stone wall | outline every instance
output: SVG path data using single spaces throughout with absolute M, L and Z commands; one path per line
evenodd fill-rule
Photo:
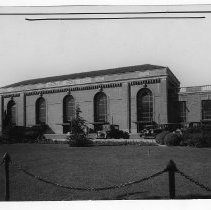
M 36 107 L 35 105 L 38 98 L 42 96 L 46 101 L 46 122 L 54 133 L 63 133 L 63 99 L 67 94 L 71 94 L 74 98 L 76 103 L 78 103 L 82 112 L 82 116 L 87 122 L 89 126 L 93 128 L 94 116 L 94 95 L 100 91 L 103 91 L 107 96 L 108 118 L 108 122 L 119 125 L 120 129 L 134 133 L 137 133 L 137 127 L 135 122 L 137 121 L 137 94 L 139 90 L 145 87 L 151 90 L 153 97 L 153 120 L 159 124 L 163 124 L 168 123 L 168 79 L 173 80 L 177 85 L 178 82 L 172 74 L 168 75 L 169 71 L 164 68 L 159 70 L 140 72 L 126 73 L 112 76 L 110 75 L 100 78 L 98 77 L 94 79 L 99 82 L 95 83 L 87 84 L 85 80 L 80 80 L 86 84 L 81 84 L 60 87 L 60 85 L 51 88 L 43 87 L 42 89 L 40 84 L 30 86 L 17 88 L 1 91 L 0 95 L 2 99 L 0 103 L 2 111 L 0 117 L 2 122 L 2 115 L 7 108 L 8 102 L 12 99 L 15 101 L 17 109 L 16 124 L 22 126 L 32 126 L 36 124 Z
M 201 101 L 204 100 L 211 100 L 211 91 L 206 91 L 208 92 L 203 92 L 185 93 L 180 93 L 179 96 L 179 101 L 186 101 L 186 105 L 187 109 L 186 110 L 187 122 L 200 122 L 202 118 L 202 105 Z

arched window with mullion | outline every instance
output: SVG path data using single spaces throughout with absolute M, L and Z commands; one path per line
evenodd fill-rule
M 105 93 L 101 92 L 100 92 L 96 94 L 94 98 L 94 121 L 98 123 L 103 123 L 107 122 L 107 97 Z
M 211 120 L 211 100 L 202 100 L 201 104 L 202 110 L 202 120 Z
M 37 99 L 36 104 L 36 124 L 46 123 L 46 102 L 44 98 L 43 97 L 39 97 L 41 98 Z
M 149 89 L 145 88 L 140 90 L 139 91 L 137 94 L 137 121 L 143 123 L 148 123 L 153 121 L 153 100 L 152 93 Z
M 8 103 L 7 108 L 7 116 L 10 124 L 12 125 L 16 125 L 16 102 L 15 104 L 14 100 L 10 100 Z
M 63 122 L 69 122 L 74 118 L 75 114 L 75 101 L 73 97 L 74 96 L 69 95 L 65 96 L 65 97 L 63 101 Z

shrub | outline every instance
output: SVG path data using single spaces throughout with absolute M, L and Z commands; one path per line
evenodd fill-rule
M 4 131 L 2 137 L 4 143 L 32 143 L 36 142 L 37 139 L 43 139 L 43 135 L 48 127 L 49 129 L 48 125 L 44 124 L 40 124 L 42 125 L 36 125 L 31 127 L 17 126 L 8 126 L 4 128 Z
M 198 147 L 211 147 L 211 135 L 208 133 L 191 133 L 193 134 L 189 134 L 189 136 L 188 136 L 184 139 L 185 143 L 189 146 Z
M 2 134 L 0 137 L 0 143 L 5 144 L 5 143 L 9 143 L 9 138 L 6 136 Z
M 166 135 L 170 133 L 169 131 L 164 131 L 166 130 L 162 131 L 161 133 L 157 134 L 155 139 L 158 144 L 164 145 L 164 139 Z
M 204 136 L 205 143 L 207 147 L 211 147 L 211 132 L 210 131 L 205 133 L 204 132 L 203 138 Z
M 128 133 L 121 130 L 113 129 L 112 130 L 108 132 L 107 137 L 108 138 L 121 139 L 121 138 L 125 139 L 129 139 L 129 134 Z
M 19 126 L 7 126 L 4 130 L 2 138 L 4 139 L 4 143 L 20 143 L 24 142 L 24 137 L 25 127 Z
M 81 111 L 79 106 L 77 104 L 76 111 L 76 115 L 74 119 L 73 118 L 71 125 L 72 123 L 72 134 L 70 134 L 67 138 L 69 145 L 70 146 L 74 146 L 79 147 L 88 146 L 92 144 L 92 141 L 89 140 L 85 134 L 84 127 L 85 129 L 85 121 L 80 115 Z
M 104 139 L 106 135 L 104 134 L 106 133 L 100 133 L 99 136 L 99 138 Z
M 76 147 L 84 147 L 92 145 L 92 141 L 88 139 L 85 135 L 81 134 L 73 134 L 69 136 L 68 140 L 69 146 Z
M 203 130 L 199 128 L 190 128 L 186 130 L 185 130 L 183 134 L 183 139 L 181 143 L 182 145 L 186 145 L 194 147 L 210 147 L 211 145 L 211 132 L 208 130 Z
M 123 139 L 129 139 L 130 136 L 128 132 L 124 132 L 123 130 Z
M 209 126 L 207 126 L 203 128 L 202 133 L 205 143 L 207 147 L 211 147 L 211 127 Z
M 181 140 L 181 136 L 180 138 L 179 135 L 175 133 L 170 133 L 166 135 L 164 139 L 164 141 L 165 145 L 170 146 L 176 146 L 180 145 Z
M 95 133 L 94 129 L 90 128 L 89 129 L 89 133 Z
M 186 140 L 188 146 L 199 147 L 203 147 L 207 144 L 206 143 L 203 137 L 202 133 L 193 133 L 191 134 L 190 134 L 188 138 Z
M 189 134 L 201 133 L 202 131 L 202 129 L 197 127 L 195 128 L 196 127 L 192 127 L 187 129 L 183 132 L 185 133 L 188 134 L 191 133 Z

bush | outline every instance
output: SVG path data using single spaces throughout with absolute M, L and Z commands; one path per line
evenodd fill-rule
M 9 138 L 6 136 L 2 134 L 0 137 L 0 143 L 3 144 L 9 143 Z
M 186 140 L 185 140 L 188 146 L 199 147 L 203 147 L 207 144 L 206 143 L 203 137 L 202 133 L 193 133 L 191 134 L 190 134 Z
M 90 134 L 95 133 L 94 129 L 90 128 L 89 127 L 89 132 Z
M 184 133 L 189 134 L 201 133 L 202 131 L 202 129 L 198 127 L 194 128 L 196 127 L 192 127 L 187 129 L 184 131 Z
M 107 137 L 107 138 L 122 139 L 120 138 L 125 139 L 129 139 L 129 134 L 128 133 L 121 130 L 113 129 L 112 130 L 108 132 Z
M 3 142 L 6 143 L 32 143 L 36 142 L 37 139 L 42 139 L 45 132 L 49 127 L 45 124 L 40 124 L 42 125 L 36 125 L 31 127 L 17 126 L 7 126 L 4 130 L 2 137 Z
M 205 143 L 207 147 L 211 147 L 211 132 L 210 131 L 205 133 L 204 132 L 204 137 Z
M 69 146 L 76 147 L 84 147 L 92 145 L 92 141 L 88 139 L 85 135 L 81 134 L 73 134 L 69 136 L 68 139 Z
M 5 128 L 4 131 L 2 138 L 4 139 L 4 143 L 21 143 L 25 142 L 25 136 L 26 138 L 25 133 L 27 128 L 22 126 L 9 126 Z
M 165 136 L 169 134 L 171 132 L 167 131 L 163 130 L 165 131 L 160 132 L 162 133 L 157 134 L 155 139 L 158 144 L 164 145 L 164 140 Z
M 105 133 L 100 133 L 98 138 L 104 139 L 106 135 Z
M 186 145 L 194 147 L 210 147 L 211 145 L 211 136 L 206 134 L 200 133 L 191 133 L 193 134 L 189 134 L 189 136 L 184 139 L 184 141 L 186 144 Z
M 165 145 L 170 146 L 179 146 L 181 141 L 181 137 L 179 137 L 179 135 L 175 133 L 170 133 L 166 135 L 164 139 L 164 141 Z
M 129 139 L 130 137 L 129 133 L 128 132 L 124 132 L 123 130 L 123 139 Z
M 181 143 L 181 145 L 196 147 L 211 147 L 211 132 L 208 130 L 203 130 L 200 128 L 189 128 L 183 132 L 183 139 Z

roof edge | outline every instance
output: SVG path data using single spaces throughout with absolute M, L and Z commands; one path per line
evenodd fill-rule
M 132 72 L 139 71 L 146 71 L 166 68 L 168 67 L 155 65 L 147 64 L 142 64 L 144 65 L 139 65 L 123 67 L 111 68 L 103 70 L 98 70 L 86 72 L 82 72 L 70 74 L 61 75 L 57 76 L 43 77 L 34 79 L 24 80 L 20 82 L 14 83 L 1 87 L 0 88 L 1 89 L 12 88 L 16 87 L 29 85 L 42 84 L 50 82 L 54 82 L 67 80 L 71 80 L 84 78 L 89 77 L 95 77 L 99 76 L 108 75 L 119 74 Z M 141 69 L 136 69 L 139 68 Z

